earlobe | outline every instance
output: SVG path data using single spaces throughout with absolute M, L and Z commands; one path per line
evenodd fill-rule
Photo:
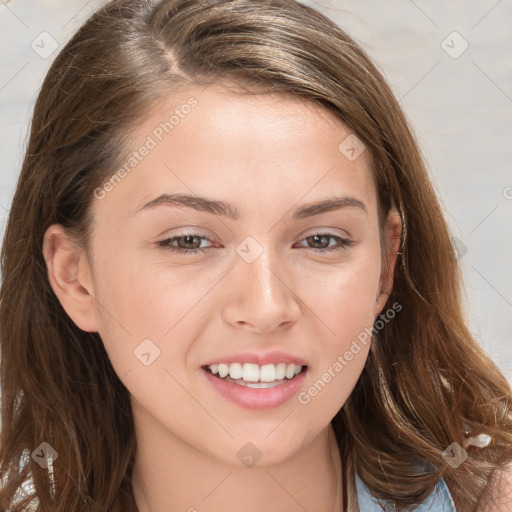
M 380 314 L 391 292 L 393 284 L 393 278 L 400 246 L 402 231 L 402 219 L 398 211 L 392 210 L 389 214 L 384 227 L 386 250 L 386 254 L 383 260 L 383 265 L 380 278 L 379 291 L 376 301 L 375 316 Z
M 43 242 L 43 255 L 46 262 L 49 282 L 61 305 L 76 325 L 81 329 L 88 332 L 98 332 L 97 318 L 89 264 L 85 252 L 71 241 L 65 229 L 61 225 L 55 224 L 47 229 Z

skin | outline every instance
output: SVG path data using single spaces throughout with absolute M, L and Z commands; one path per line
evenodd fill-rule
M 401 228 L 397 212 L 389 214 L 385 227 L 385 248 L 380 245 L 376 189 L 370 173 L 368 150 L 351 162 L 337 147 L 352 131 L 329 111 L 309 102 L 274 94 L 242 95 L 215 85 L 203 90 L 192 88 L 175 95 L 138 125 L 131 139 L 130 152 L 141 147 L 149 134 L 192 96 L 199 102 L 119 184 L 91 205 L 95 216 L 91 256 L 72 244 L 62 226 L 52 225 L 45 234 L 44 249 L 50 283 L 67 313 L 82 330 L 99 333 L 116 371 L 131 394 L 138 446 L 132 486 L 140 512 L 161 512 L 169 510 L 236 511 L 242 502 L 245 512 L 313 510 L 331 512 L 336 505 L 336 474 L 329 445 L 330 422 L 345 402 L 362 372 L 371 344 L 361 345 L 361 351 L 306 405 L 293 398 L 279 408 L 246 410 L 224 399 L 205 379 L 201 365 L 220 356 L 246 351 L 265 352 L 276 349 L 301 357 L 309 364 L 303 391 L 311 387 L 383 310 L 390 290 Z M 162 206 L 137 212 L 138 207 L 165 192 L 191 194 L 234 203 L 241 213 L 237 221 L 186 208 Z M 367 209 L 348 207 L 303 219 L 290 219 L 296 207 L 335 195 L 357 197 Z M 183 234 L 184 229 L 207 239 L 174 240 L 174 247 L 205 249 L 203 253 L 182 256 L 157 245 L 159 241 Z M 134 349 L 147 337 L 160 349 L 160 355 L 147 367 L 134 356 Z M 235 249 L 250 235 L 264 250 L 250 265 L 240 257 Z M 262 456 L 255 466 L 246 467 L 236 455 L 249 440 Z M 309 238 L 324 232 L 352 240 L 353 246 L 328 253 L 326 248 L 339 246 L 333 237 Z M 337 449 L 334 462 L 340 463 Z

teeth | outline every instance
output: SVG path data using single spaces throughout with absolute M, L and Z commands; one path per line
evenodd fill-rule
M 274 365 L 272 364 L 269 364 L 262 366 L 260 370 L 260 376 L 259 380 L 262 382 L 272 382 L 277 379 L 276 378 L 276 369 Z
M 225 364 L 219 364 L 218 366 L 219 376 L 222 378 L 226 377 L 228 375 L 229 371 L 229 365 Z M 212 369 L 212 367 L 209 368 Z
M 245 381 L 248 382 L 256 382 L 259 380 L 260 370 L 258 364 L 246 363 L 243 366 L 243 370 L 241 378 Z
M 302 366 L 293 364 L 279 363 L 277 365 L 271 364 L 264 365 L 260 367 L 256 364 L 252 363 L 237 363 L 225 364 L 221 363 L 208 366 L 212 374 L 217 374 L 222 378 L 228 377 L 231 379 L 240 379 L 246 382 L 253 382 L 270 383 L 277 381 L 284 380 L 284 378 L 291 379 L 302 371 Z
M 287 365 L 284 363 L 280 363 L 276 365 L 276 367 L 275 376 L 276 380 L 281 380 L 285 378 L 286 370 Z
M 232 363 L 229 367 L 229 372 L 230 378 L 234 379 L 238 379 L 242 378 L 243 371 L 242 366 L 240 363 Z

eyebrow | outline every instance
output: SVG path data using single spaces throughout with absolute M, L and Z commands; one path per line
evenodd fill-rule
M 235 221 L 239 219 L 240 215 L 239 209 L 235 205 L 221 201 L 209 199 L 202 197 L 183 194 L 162 194 L 154 199 L 137 208 L 134 214 L 144 210 L 153 209 L 159 206 L 181 206 L 212 214 L 218 216 L 222 216 Z M 292 220 L 302 219 L 313 216 L 348 207 L 353 207 L 358 208 L 367 213 L 366 207 L 364 203 L 356 198 L 348 196 L 335 196 L 319 201 L 303 205 L 296 209 L 293 214 Z

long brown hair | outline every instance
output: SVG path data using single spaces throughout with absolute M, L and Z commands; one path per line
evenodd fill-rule
M 324 106 L 345 122 L 370 151 L 380 210 L 386 213 L 396 205 L 405 225 L 389 305 L 399 302 L 404 309 L 375 334 L 367 362 L 353 393 L 332 421 L 351 488 L 354 468 L 373 495 L 404 505 L 422 502 L 440 478 L 446 480 L 459 512 L 476 512 L 492 497 L 488 491 L 493 472 L 512 460 L 512 392 L 504 376 L 476 342 L 467 328 L 461 306 L 460 272 L 445 221 L 412 130 L 384 78 L 365 53 L 342 29 L 318 12 L 291 0 L 116 0 L 103 7 L 84 24 L 55 59 L 45 79 L 35 106 L 28 145 L 8 220 L 1 255 L 3 277 L 0 316 L 2 407 L 0 509 L 22 511 L 35 495 L 40 512 L 99 511 L 136 512 L 130 479 L 137 448 L 129 393 L 113 369 L 98 334 L 81 331 L 68 317 L 50 286 L 42 250 L 43 235 L 50 225 L 60 223 L 89 251 L 93 191 L 122 163 L 130 130 L 157 104 L 180 87 L 229 80 L 243 86 L 294 95 Z M 485 433 L 493 437 L 488 447 L 467 446 L 468 458 L 458 466 L 447 464 L 442 452 L 454 442 L 462 446 L 467 437 Z M 51 487 L 48 473 L 29 455 L 44 441 L 59 454 L 53 465 L 55 488 Z M 30 475 L 35 493 L 23 499 L 16 492 Z M 422 475 L 411 477 L 411 459 L 425 462 Z

